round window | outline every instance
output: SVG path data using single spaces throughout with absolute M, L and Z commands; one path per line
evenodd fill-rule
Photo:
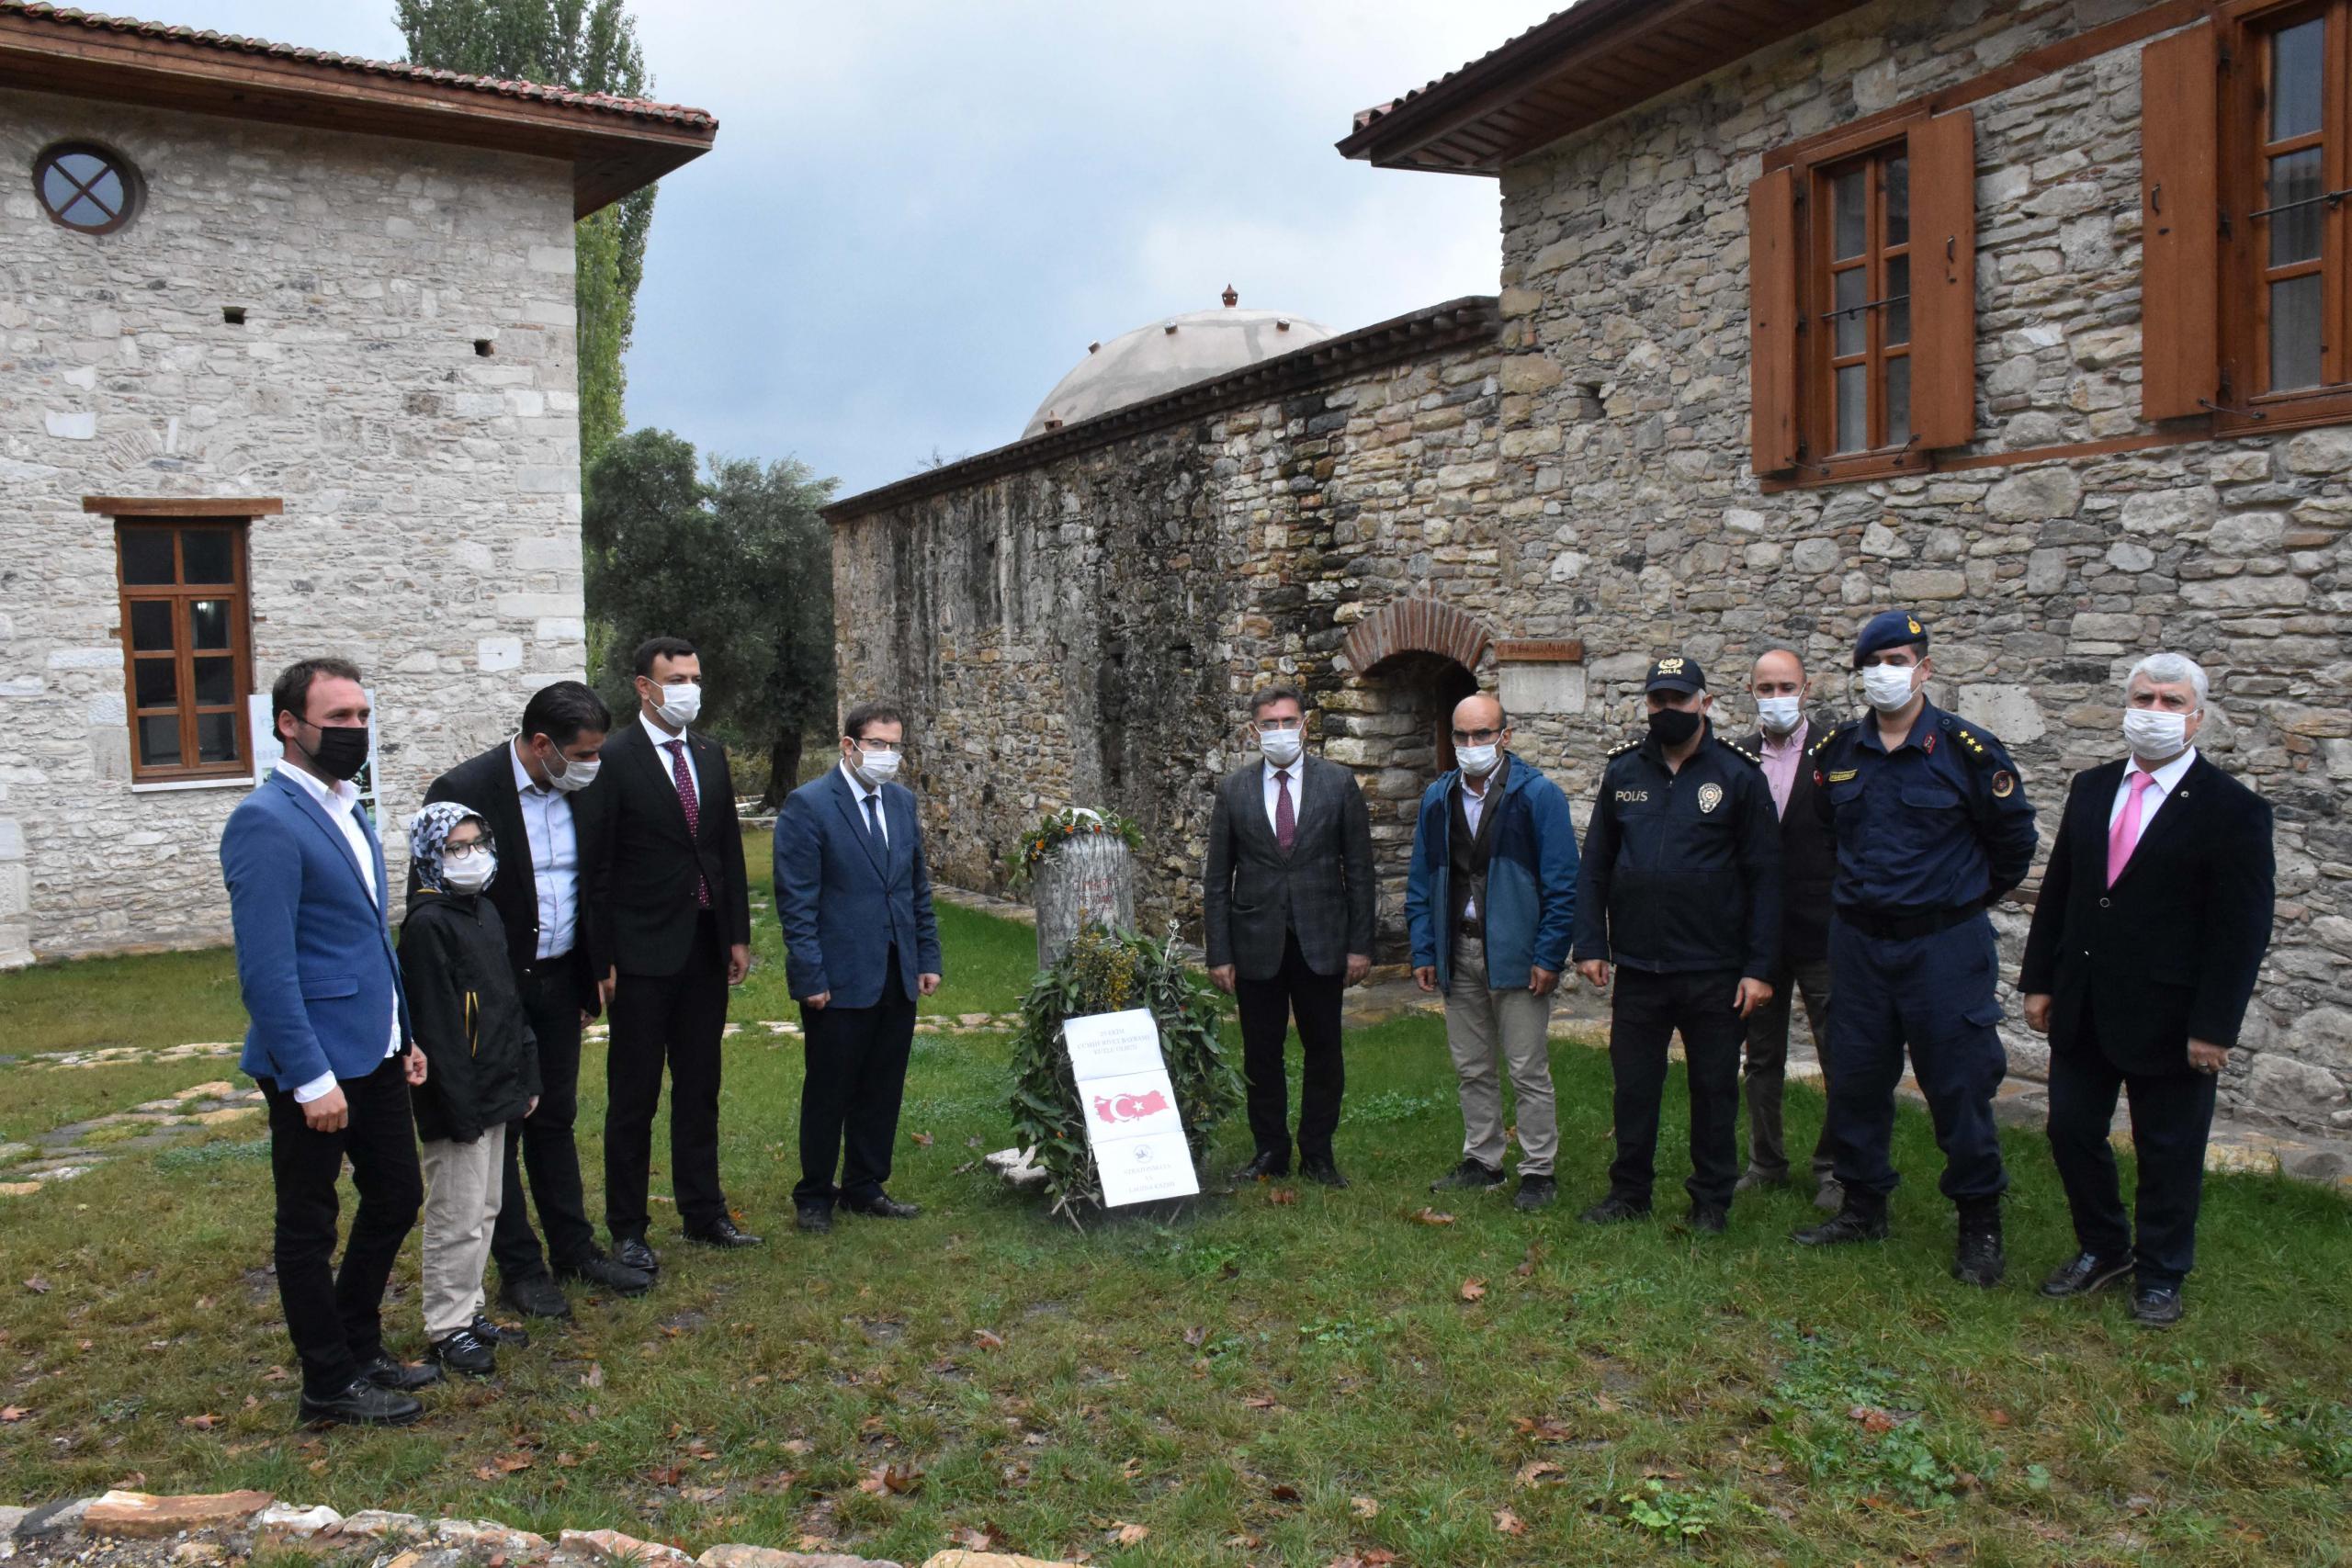
M 93 143 L 65 142 L 47 147 L 34 162 L 33 177 L 38 198 L 48 216 L 62 226 L 85 233 L 104 234 L 121 229 L 134 216 L 141 195 L 141 181 L 135 167 L 119 154 Z

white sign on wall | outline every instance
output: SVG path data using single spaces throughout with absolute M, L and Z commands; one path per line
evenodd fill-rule
M 1199 1188 L 1153 1018 L 1148 1008 L 1068 1020 L 1063 1029 L 1106 1207 L 1198 1193 Z

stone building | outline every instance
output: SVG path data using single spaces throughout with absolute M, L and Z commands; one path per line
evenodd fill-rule
M 268 716 L 249 707 L 287 661 L 322 652 L 355 658 L 375 693 L 380 820 L 403 818 L 435 773 L 508 729 L 530 690 L 583 669 L 572 223 L 707 151 L 717 123 L 701 110 L 497 82 L 0 0 L 0 164 L 14 171 L 0 200 L 0 962 L 225 937 L 228 915 L 215 853 L 220 827 L 270 756 Z
M 1605 747 L 1638 722 L 1637 671 L 1656 649 L 1681 649 L 1732 685 L 1758 645 L 1782 638 L 1804 651 L 1840 706 L 1852 632 L 1874 608 L 1905 604 L 1933 621 L 1938 698 L 2010 743 L 2050 835 L 2066 772 L 2116 754 L 2120 676 L 2139 652 L 2167 645 L 2199 658 L 2215 678 L 2203 746 L 2277 806 L 2280 903 L 2274 947 L 2224 1095 L 2293 1120 L 2352 1122 L 2351 651 L 2345 635 L 2352 499 L 2352 216 L 2343 206 L 2352 6 L 2114 0 L 1587 0 L 1447 76 L 1359 118 L 1340 150 L 1385 167 L 1498 178 L 1504 214 L 1498 299 L 1442 309 L 1454 334 L 1374 366 L 1347 357 L 1356 333 L 835 506 L 844 691 L 897 688 L 916 708 L 923 785 L 953 876 L 987 878 L 990 853 L 1041 804 L 1097 799 L 1136 814 L 1153 835 L 1162 897 L 1182 905 L 1213 774 L 1234 761 L 1245 692 L 1278 671 L 1303 677 L 1320 701 L 1325 750 L 1360 768 L 1397 844 L 1408 797 L 1431 768 L 1434 705 L 1471 679 L 1500 687 L 1530 756 L 1586 795 Z M 2014 960 L 2032 886 L 1996 917 Z M 2017 1030 L 2012 1063 L 2036 1072 L 2040 1043 Z

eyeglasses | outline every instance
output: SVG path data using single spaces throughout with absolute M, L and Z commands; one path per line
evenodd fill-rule
M 1456 728 L 1450 732 L 1454 745 L 1487 745 L 1498 742 L 1504 731 L 1493 728 L 1482 728 L 1472 732 Z
M 1300 731 L 1303 728 L 1303 717 L 1292 716 L 1282 718 L 1261 719 L 1256 721 L 1256 729 L 1262 734 L 1268 734 Z
M 903 741 L 892 741 L 871 738 L 858 738 L 852 742 L 861 752 L 868 754 L 893 751 L 904 754 L 910 750 Z

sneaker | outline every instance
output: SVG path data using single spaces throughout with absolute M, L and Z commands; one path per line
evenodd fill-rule
M 495 1371 L 495 1348 L 476 1336 L 470 1328 L 461 1328 L 431 1344 L 430 1353 L 434 1362 L 449 1371 L 474 1377 L 487 1377 Z
M 1583 1224 L 1597 1225 L 1606 1225 L 1646 1218 L 1652 1210 L 1647 1200 L 1638 1201 L 1623 1195 L 1612 1192 L 1579 1215 Z
M 478 1313 L 469 1325 L 469 1330 L 478 1338 L 493 1347 L 506 1347 L 517 1349 L 526 1348 L 530 1343 L 527 1332 L 521 1328 L 502 1326 Z
M 1459 1190 L 1491 1190 L 1503 1185 L 1507 1179 L 1499 1168 L 1489 1167 L 1473 1158 L 1465 1157 L 1453 1171 L 1430 1183 L 1430 1190 L 1433 1192 Z
M 2006 1274 L 2006 1259 L 1999 1219 L 1963 1221 L 1957 1238 L 1951 1273 L 1955 1279 L 1976 1287 L 1989 1289 L 2000 1283 Z
M 2085 1250 L 2045 1279 L 2039 1290 L 2043 1296 L 2057 1299 L 2096 1293 L 2121 1281 L 2133 1271 L 2133 1259 L 2129 1256 L 2108 1259 Z
M 1840 1210 L 1827 1221 L 1794 1231 L 1791 1238 L 1801 1247 L 1836 1246 L 1886 1239 L 1889 1224 L 1883 1207 L 1858 1205 L 1849 1193 Z
M 2180 1290 L 2177 1287 L 2144 1286 L 2135 1290 L 2131 1305 L 2132 1315 L 2135 1323 L 2143 1327 L 2161 1329 L 2173 1327 L 2181 1320 L 2184 1309 Z
M 1556 1179 L 1548 1175 L 1532 1175 L 1522 1174 L 1512 1201 L 1514 1208 L 1521 1211 L 1532 1211 L 1550 1206 L 1556 1201 Z

